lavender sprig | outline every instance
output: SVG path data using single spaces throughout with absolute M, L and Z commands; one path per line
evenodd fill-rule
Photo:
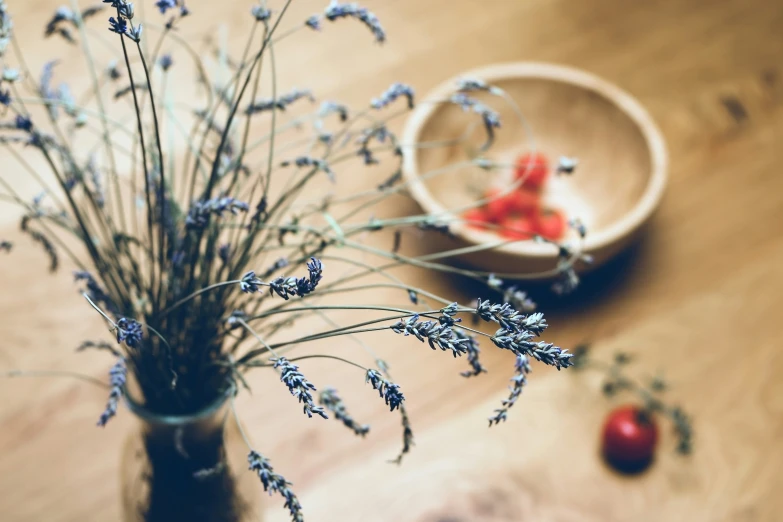
M 479 360 L 480 352 L 479 344 L 475 337 L 466 334 L 459 329 L 455 329 L 454 332 L 455 336 L 466 340 L 465 345 L 467 356 L 467 361 L 470 367 L 470 370 L 463 371 L 460 375 L 466 378 L 477 376 L 488 371 L 486 369 Z
M 384 43 L 386 39 L 386 34 L 377 17 L 371 12 L 355 3 L 347 4 L 342 4 L 337 0 L 332 0 L 330 4 L 326 8 L 324 14 L 324 18 L 332 22 L 341 18 L 355 18 L 364 24 L 370 29 L 378 43 Z M 320 30 L 320 19 L 316 15 L 306 20 L 305 25 L 315 30 Z
M 422 342 L 427 341 L 429 345 L 433 350 L 437 347 L 444 351 L 451 350 L 454 357 L 460 356 L 467 352 L 466 344 L 468 340 L 457 337 L 454 333 L 451 327 L 431 321 L 427 321 L 419 322 L 419 315 L 414 315 L 405 321 L 401 320 L 390 327 L 395 332 L 406 336 L 412 335 Z
M 315 158 L 308 156 L 299 156 L 294 160 L 293 164 L 298 167 L 315 167 L 315 170 L 324 172 L 332 183 L 336 182 L 335 174 L 326 161 L 322 159 Z M 283 162 L 281 166 L 285 167 L 291 164 L 291 162 Z
M 215 215 L 221 219 L 224 213 L 228 212 L 233 215 L 248 212 L 249 205 L 232 197 L 226 196 L 222 196 L 214 198 L 200 201 L 195 201 L 192 205 L 185 220 L 186 229 L 203 229 L 208 225 L 210 216 Z
M 405 398 L 399 388 L 399 385 L 392 383 L 381 375 L 377 370 L 369 369 L 366 374 L 366 382 L 370 383 L 375 390 L 379 391 L 379 396 L 384 399 L 386 405 L 390 406 L 390 411 L 394 411 L 396 408 L 400 408 Z
M 370 426 L 366 424 L 358 424 L 348 412 L 342 399 L 338 396 L 337 391 L 333 388 L 326 388 L 319 394 L 319 403 L 325 407 L 330 411 L 334 413 L 336 419 L 341 421 L 347 427 L 353 431 L 357 435 L 364 437 L 370 431 Z
M 280 494 L 285 500 L 285 506 L 289 511 L 293 522 L 304 522 L 301 505 L 296 496 L 290 488 L 292 484 L 286 480 L 283 476 L 275 473 L 268 459 L 252 449 L 248 455 L 249 469 L 257 474 L 263 485 L 265 491 L 271 495 L 274 493 Z
M 141 323 L 140 323 L 134 319 L 123 317 L 116 322 L 116 330 L 117 342 L 121 344 L 124 342 L 128 347 L 135 348 L 139 347 L 143 339 L 143 329 Z
M 291 92 L 278 97 L 277 99 L 267 98 L 255 101 L 246 108 L 245 113 L 249 115 L 272 110 L 273 109 L 284 111 L 288 106 L 301 99 L 308 99 L 312 102 L 315 101 L 311 91 L 307 90 L 294 89 Z
M 491 338 L 492 342 L 498 347 L 509 350 L 518 355 L 528 355 L 545 364 L 556 367 L 558 370 L 572 366 L 573 362 L 571 360 L 573 354 L 556 346 L 551 343 L 542 342 L 532 342 L 533 334 L 529 331 L 517 331 L 500 328 Z
M 323 265 L 321 261 L 315 258 L 311 258 L 310 262 L 307 263 L 308 273 L 308 278 L 284 277 L 279 277 L 267 283 L 270 287 L 270 294 L 276 294 L 286 300 L 293 296 L 304 297 L 314 291 L 322 278 L 323 269 Z
M 542 313 L 534 313 L 529 315 L 523 314 L 514 309 L 511 304 L 507 302 L 502 304 L 493 304 L 488 300 L 483 301 L 479 298 L 476 309 L 477 315 L 486 322 L 495 322 L 505 329 L 518 332 L 527 331 L 539 336 L 548 326 L 548 325 Z
M 414 108 L 414 90 L 409 85 L 397 82 L 392 84 L 379 98 L 376 98 L 371 101 L 371 107 L 374 109 L 380 109 L 389 105 L 401 96 L 406 98 L 409 110 Z
M 291 394 L 298 399 L 299 402 L 304 404 L 303 409 L 304 413 L 310 418 L 316 414 L 327 420 L 328 417 L 323 408 L 315 405 L 311 391 L 316 391 L 316 387 L 305 378 L 298 370 L 298 366 L 292 363 L 284 357 L 270 359 L 274 363 L 273 368 L 281 370 L 281 380 L 288 388 Z
M 482 119 L 488 138 L 487 142 L 482 147 L 484 150 L 490 146 L 494 140 L 495 133 L 494 129 L 499 128 L 501 124 L 499 115 L 495 110 L 471 97 L 462 92 L 458 92 L 450 97 L 449 101 L 459 106 L 465 111 L 471 111 L 479 115 Z
M 502 407 L 495 410 L 495 415 L 489 418 L 489 427 L 498 424 L 502 421 L 506 421 L 508 410 L 514 405 L 521 394 L 524 387 L 527 383 L 527 376 L 532 370 L 526 356 L 522 355 L 518 355 L 515 364 L 515 375 L 511 378 L 512 385 L 509 387 L 510 393 L 508 398 L 502 401 Z
M 12 243 L 6 240 L 2 240 L 1 242 L 0 240 L 0 251 L 4 251 L 10 253 L 13 247 Z
M 125 358 L 120 356 L 115 364 L 110 371 L 110 383 L 111 387 L 108 401 L 105 409 L 98 420 L 97 425 L 103 428 L 111 418 L 116 415 L 118 404 L 123 392 L 126 383 L 127 373 L 127 368 Z

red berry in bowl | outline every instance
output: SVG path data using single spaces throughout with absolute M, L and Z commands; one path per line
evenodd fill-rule
M 490 188 L 485 195 L 488 200 L 485 206 L 485 210 L 486 214 L 491 221 L 495 223 L 499 223 L 513 212 L 513 192 L 505 193 L 505 189 L 495 188 Z
M 535 227 L 533 222 L 529 217 L 521 216 L 511 217 L 504 220 L 501 224 L 504 228 L 500 230 L 500 233 L 503 237 L 508 239 L 523 240 L 531 239 L 536 233 Z
M 523 188 L 508 195 L 508 206 L 511 212 L 518 214 L 532 216 L 540 211 L 540 196 L 538 193 Z
M 462 217 L 468 227 L 474 228 L 482 230 L 486 230 L 486 227 L 481 225 L 485 223 L 492 223 L 486 211 L 482 208 L 474 208 L 466 211 L 462 214 Z
M 527 153 L 520 156 L 517 160 L 515 167 L 515 180 L 523 179 L 522 186 L 534 190 L 541 190 L 547 179 L 549 172 L 548 162 L 545 156 L 541 153 L 531 154 Z
M 602 453 L 605 459 L 614 467 L 620 471 L 627 472 L 637 472 L 645 469 L 653 459 L 658 437 L 658 429 L 655 420 L 650 413 L 637 406 L 627 405 L 618 408 L 609 413 L 603 428 L 602 439 Z
M 565 234 L 567 226 L 567 221 L 563 213 L 558 210 L 546 210 L 536 216 L 535 221 L 536 230 L 538 234 L 547 239 L 555 241 L 561 239 Z

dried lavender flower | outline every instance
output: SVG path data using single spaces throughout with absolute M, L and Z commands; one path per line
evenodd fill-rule
M 252 270 L 244 274 L 240 282 L 240 290 L 244 293 L 255 293 L 259 291 L 259 286 L 265 284 L 260 279 L 256 277 L 256 273 Z
M 12 37 L 13 23 L 11 18 L 7 10 L 6 4 L 4 0 L 0 0 L 0 57 L 3 56 L 9 44 Z
M 556 174 L 572 174 L 578 165 L 578 159 L 564 156 L 561 156 L 558 161 L 558 164 L 556 170 Z
M 291 394 L 298 399 L 299 402 L 304 404 L 303 411 L 311 419 L 314 413 L 327 420 L 328 417 L 323 408 L 315 405 L 311 391 L 316 391 L 316 387 L 305 378 L 298 370 L 298 366 L 292 363 L 284 357 L 269 359 L 274 363 L 273 368 L 281 370 L 281 380 L 288 388 Z
M 143 28 L 142 24 L 139 24 L 134 27 L 132 27 L 132 28 L 128 34 L 129 37 L 137 43 L 141 41 L 141 36 Z
M 489 425 L 490 427 L 506 420 L 508 411 L 515 403 L 521 394 L 524 387 L 527 383 L 527 375 L 532 371 L 527 358 L 523 355 L 518 355 L 515 364 L 515 374 L 511 381 L 513 385 L 509 387 L 510 393 L 508 398 L 502 401 L 502 407 L 495 410 L 495 415 L 489 418 Z
M 283 476 L 275 473 L 268 460 L 257 452 L 252 449 L 248 455 L 249 469 L 257 474 L 263 485 L 265 491 L 269 492 L 270 495 L 274 493 L 280 494 L 285 500 L 285 506 L 289 511 L 293 522 L 304 522 L 301 505 L 296 496 L 289 487 L 293 484 L 285 480 Z
M 279 277 L 269 282 L 270 290 L 270 295 L 275 294 L 286 300 L 293 296 L 303 297 L 313 292 L 322 278 L 323 265 L 321 261 L 315 258 L 311 258 L 310 262 L 306 263 L 309 273 L 308 278 L 284 277 Z
M 409 110 L 414 108 L 414 90 L 409 85 L 397 82 L 392 84 L 379 98 L 376 98 L 371 101 L 371 107 L 375 109 L 381 109 L 391 104 L 399 97 L 404 96 L 407 100 Z
M 38 231 L 31 228 L 22 227 L 22 230 L 29 235 L 32 240 L 42 246 L 49 259 L 49 268 L 50 272 L 56 272 L 59 266 L 59 256 L 53 243 L 45 235 Z
M 494 140 L 494 129 L 501 126 L 500 118 L 497 112 L 488 106 L 461 92 L 459 92 L 451 96 L 449 101 L 461 107 L 465 111 L 471 111 L 481 116 L 489 140 L 481 148 L 486 149 Z
M 578 218 L 574 218 L 568 221 L 569 226 L 576 231 L 581 238 L 585 238 L 587 234 L 587 229 L 584 223 Z
M 121 354 L 112 344 L 105 341 L 92 341 L 88 340 L 83 342 L 77 347 L 76 351 L 84 351 L 89 349 L 93 349 L 102 350 L 108 351 L 117 357 L 121 357 Z
M 392 383 L 381 375 L 377 370 L 369 369 L 366 374 L 366 382 L 369 382 L 375 390 L 379 391 L 379 396 L 384 399 L 386 404 L 390 407 L 390 412 L 397 408 L 400 408 L 404 400 L 404 396 L 400 390 L 397 384 Z
M 168 71 L 173 64 L 173 60 L 170 54 L 165 54 L 160 57 L 160 58 L 158 62 L 160 66 L 163 71 Z
M 128 29 L 127 22 L 122 17 L 118 17 L 118 19 L 113 18 L 115 17 L 110 17 L 109 20 L 110 25 L 109 30 L 118 34 L 123 35 L 127 34 Z
M 134 319 L 123 317 L 116 322 L 116 327 L 117 343 L 125 343 L 128 347 L 135 348 L 140 346 L 143 338 L 143 331 L 141 323 L 140 323 Z
M 267 279 L 273 275 L 276 272 L 290 265 L 289 259 L 285 257 L 281 257 L 276 260 L 271 266 L 266 269 L 262 275 L 262 279 Z
M 165 14 L 168 9 L 172 9 L 176 8 L 177 4 L 177 0 L 158 0 L 154 5 L 159 8 L 161 14 Z
M 478 298 L 476 309 L 476 314 L 485 321 L 498 323 L 505 329 L 516 332 L 522 332 L 527 331 L 539 336 L 548 326 L 548 325 L 542 313 L 534 313 L 527 315 L 521 313 L 514 309 L 509 303 L 497 304 L 492 304 L 489 300 L 483 301 Z
M 324 172 L 330 180 L 333 184 L 336 180 L 334 170 L 333 172 L 328 163 L 324 160 L 307 156 L 299 156 L 294 160 L 293 164 L 300 168 L 305 167 L 315 167 L 315 170 Z M 280 165 L 286 167 L 292 163 L 289 162 L 285 162 Z
M 12 243 L 6 240 L 1 240 L 0 243 L 0 251 L 2 251 L 11 252 L 13 245 Z
M 454 334 L 459 338 L 465 340 L 464 347 L 465 345 L 467 356 L 467 361 L 470 367 L 470 370 L 463 371 L 460 375 L 466 378 L 479 375 L 487 372 L 486 368 L 482 365 L 479 359 L 480 352 L 479 344 L 475 337 L 467 334 L 459 329 L 454 329 Z
M 319 118 L 323 118 L 330 114 L 334 113 L 338 114 L 338 117 L 341 122 L 347 121 L 349 112 L 348 111 L 348 107 L 346 105 L 331 101 L 324 101 L 321 105 L 318 114 Z
M 485 81 L 478 78 L 461 78 L 457 80 L 457 91 L 463 93 L 479 91 L 483 91 L 488 92 L 494 95 L 499 95 L 504 92 L 500 89 L 488 84 Z
M 267 8 L 262 6 L 256 5 L 251 8 L 251 13 L 255 20 L 261 22 L 270 20 L 271 15 L 271 11 Z
M 363 437 L 369 432 L 371 426 L 364 424 L 358 424 L 347 411 L 346 407 L 334 388 L 326 388 L 319 394 L 319 403 L 334 414 L 336 419 L 339 420 L 356 434 Z
M 465 345 L 467 341 L 456 336 L 451 327 L 431 321 L 427 321 L 419 322 L 419 316 L 416 314 L 405 320 L 401 320 L 390 327 L 395 332 L 406 336 L 412 335 L 422 342 L 426 339 L 429 345 L 433 350 L 437 347 L 444 351 L 451 350 L 455 358 L 467 352 Z
M 215 198 L 193 202 L 185 221 L 186 228 L 191 229 L 200 229 L 206 227 L 209 223 L 209 216 L 215 215 L 222 219 L 224 213 L 228 212 L 233 215 L 237 215 L 241 212 L 248 212 L 249 205 L 232 197 L 226 196 L 221 196 Z
M 576 290 L 580 282 L 580 279 L 573 267 L 569 266 L 560 272 L 560 279 L 552 284 L 552 290 L 559 295 L 566 295 L 571 293 Z
M 127 375 L 127 368 L 125 358 L 120 356 L 115 364 L 110 371 L 110 383 L 111 387 L 108 401 L 105 409 L 98 420 L 97 425 L 103 428 L 111 418 L 116 415 L 118 404 L 123 392 L 125 386 Z
M 324 18 L 332 22 L 340 18 L 355 18 L 364 24 L 370 29 L 378 43 L 384 43 L 386 39 L 386 35 L 377 17 L 371 12 L 355 3 L 347 4 L 342 4 L 337 0 L 332 0 L 325 10 Z M 312 17 L 305 24 L 314 29 L 321 29 L 316 17 L 314 21 Z
M 274 109 L 284 111 L 288 106 L 301 99 L 308 99 L 312 102 L 315 100 L 310 90 L 293 89 L 292 91 L 279 97 L 276 99 L 268 98 L 257 100 L 252 103 L 245 109 L 245 113 L 249 115 Z

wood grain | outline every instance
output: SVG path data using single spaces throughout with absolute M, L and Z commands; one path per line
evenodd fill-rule
M 580 293 L 568 302 L 542 297 L 540 306 L 549 315 L 550 339 L 567 347 L 589 338 L 601 357 L 620 349 L 635 352 L 645 373 L 663 369 L 674 384 L 670 394 L 695 415 L 695 453 L 687 460 L 674 455 L 668 432 L 655 466 L 641 477 L 623 478 L 606 469 L 597 456 L 597 431 L 609 405 L 600 395 L 597 376 L 537 371 L 506 424 L 487 431 L 485 419 L 503 396 L 509 360 L 496 350 L 485 350 L 490 374 L 466 384 L 456 375 L 462 366 L 423 347 L 384 335 L 369 338 L 392 363 L 410 404 L 417 446 L 402 467 L 384 462 L 396 454 L 400 438 L 399 419 L 379 408 L 377 399 L 358 386 L 347 391 L 356 416 L 374 425 L 370 438 L 356 441 L 335 422 L 308 422 L 293 405 L 285 389 L 266 374 L 253 375 L 254 395 L 242 397 L 239 407 L 258 444 L 296 487 L 310 521 L 706 521 L 780 521 L 783 483 L 783 321 L 783 182 L 779 170 L 783 129 L 783 3 L 763 0 L 550 1 L 397 0 L 370 4 L 390 32 L 390 44 L 379 49 L 369 45 L 365 27 L 327 25 L 318 42 L 289 43 L 280 75 L 285 84 L 313 87 L 319 96 L 357 102 L 375 96 L 392 81 L 409 81 L 422 92 L 462 70 L 490 63 L 525 59 L 558 62 L 590 70 L 629 91 L 647 106 L 667 137 L 672 162 L 668 194 L 640 244 L 621 259 L 589 277 Z M 105 399 L 103 391 L 72 380 L 0 380 L 0 519 L 4 521 L 114 521 L 119 517 L 117 461 L 130 418 L 122 414 L 103 431 L 93 425 Z M 109 366 L 101 354 L 73 354 L 80 339 L 101 335 L 103 326 L 79 303 L 68 277 L 44 277 L 45 262 L 34 248 L 21 247 L 1 260 L 0 369 L 75 369 L 104 378 Z M 36 44 L 42 20 L 59 2 L 10 0 L 34 65 L 43 63 L 52 44 Z M 210 29 L 221 18 L 233 27 L 248 16 L 246 3 L 190 2 L 195 23 Z M 429 276 L 425 283 L 454 298 L 471 299 L 478 290 L 455 279 Z M 329 365 L 314 365 L 306 370 L 312 381 L 340 381 L 342 372 Z M 301 17 L 321 8 L 324 1 L 296 1 L 291 17 Z M 278 499 L 269 500 L 269 521 L 287 520 Z M 2 236 L 17 239 L 10 214 L 3 212 Z

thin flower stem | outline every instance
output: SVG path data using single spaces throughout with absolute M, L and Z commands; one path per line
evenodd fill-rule
M 209 286 L 196 291 L 181 299 L 161 312 L 160 315 L 164 316 L 184 304 L 200 295 L 217 288 L 225 286 L 239 284 L 242 280 L 232 280 L 230 281 L 225 281 L 213 284 Z
M 366 372 L 367 368 L 359 364 L 344 358 L 336 356 L 323 354 L 315 354 L 302 356 L 289 359 L 290 362 L 296 362 L 308 359 L 327 359 L 339 361 L 355 367 Z M 272 367 L 275 363 L 263 362 L 250 362 L 245 365 L 246 368 L 261 367 Z
M 147 217 L 148 236 L 150 244 L 150 250 L 154 256 L 155 248 L 153 237 L 154 237 L 153 217 L 152 212 L 153 207 L 151 198 L 150 175 L 149 169 L 147 163 L 147 157 L 142 120 L 142 115 L 140 111 L 139 101 L 136 89 L 129 57 L 124 37 L 120 34 L 120 39 L 126 66 L 128 72 L 136 115 L 137 124 L 137 128 L 142 155 L 142 162 L 145 178 L 144 182 L 147 207 L 146 213 Z M 156 288 L 155 265 L 152 261 L 149 268 L 150 278 L 150 289 Z M 153 308 L 157 309 L 159 303 L 153 302 Z M 162 249 L 162 245 L 158 243 L 158 248 Z
M 69 371 L 45 370 L 32 370 L 28 371 L 20 370 L 12 370 L 8 371 L 0 372 L 0 377 L 12 378 L 25 377 L 65 377 L 78 379 L 87 382 L 105 389 L 109 389 L 109 385 L 98 379 L 91 376 Z

